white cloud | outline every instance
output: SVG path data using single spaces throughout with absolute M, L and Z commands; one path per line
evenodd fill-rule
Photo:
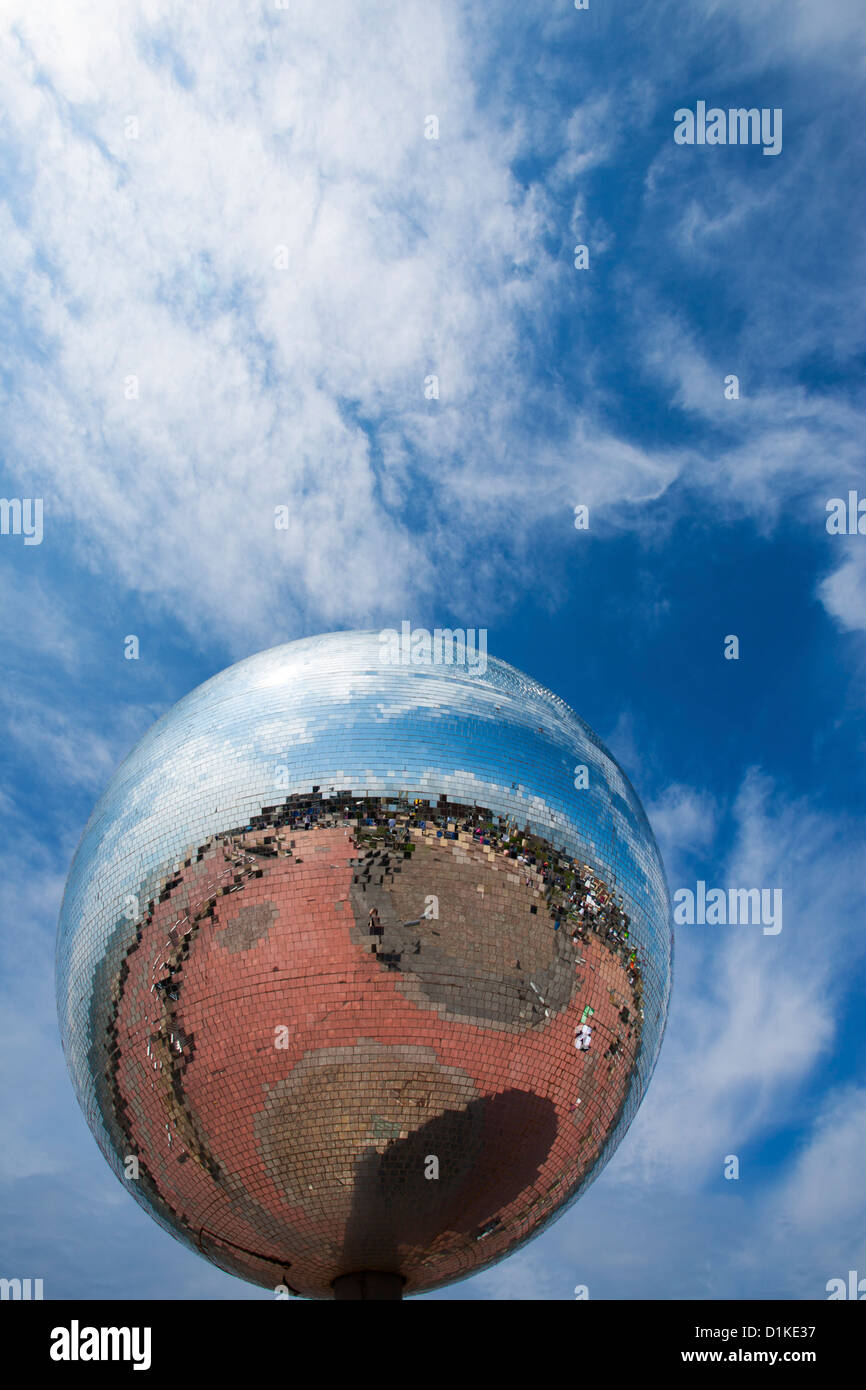
M 863 12 L 860 0 L 827 0 L 818 7 L 813 0 L 705 0 L 709 15 L 719 13 L 741 17 L 748 29 L 759 27 L 760 34 L 767 43 L 766 56 L 796 58 L 813 62 L 816 54 L 830 50 L 837 56 L 840 49 L 853 59 L 862 59 L 866 42 L 863 26 Z
M 852 1237 L 862 1256 L 866 1249 L 866 1185 L 863 1180 L 863 1155 L 866 1148 L 866 1089 L 852 1085 L 837 1088 L 826 1099 L 815 1119 L 808 1141 L 798 1156 L 790 1173 L 773 1197 L 771 1217 L 785 1224 L 795 1238 L 808 1242 L 811 1249 L 829 1261 L 840 1247 L 852 1251 Z M 847 1263 L 844 1269 L 828 1268 L 827 1278 L 847 1274 Z M 866 1276 L 866 1265 L 860 1273 Z
M 79 562 L 171 609 L 182 626 L 215 630 L 236 650 L 338 624 L 374 625 L 409 589 L 421 604 L 447 591 L 451 605 L 502 601 L 502 577 L 518 559 L 540 595 L 555 583 L 555 560 L 537 542 L 574 504 L 656 499 L 682 471 L 773 524 L 793 479 L 812 478 L 853 465 L 863 426 L 859 411 L 809 399 L 800 389 L 755 389 L 746 370 L 736 426 L 708 469 L 702 448 L 645 448 L 603 421 L 595 348 L 587 350 L 582 381 L 543 377 L 526 357 L 527 326 L 543 341 L 575 273 L 556 246 L 574 230 L 609 248 L 622 235 L 596 216 L 582 181 L 643 127 L 671 66 L 587 92 L 560 114 L 518 109 L 505 93 L 480 101 L 483 34 L 463 4 L 394 0 L 371 9 L 343 0 L 296 0 L 288 10 L 252 5 L 214 19 L 206 8 L 143 0 L 130 12 L 93 0 L 46 6 L 11 0 L 0 60 L 15 170 L 0 221 L 7 292 L 18 309 L 23 344 L 5 414 L 10 464 L 25 490 L 45 492 L 48 549 L 69 521 Z M 715 360 L 675 314 L 645 298 L 643 365 L 670 387 L 672 401 L 712 428 L 733 423 L 720 383 L 738 365 Z M 681 223 L 677 255 L 709 255 L 743 215 L 743 189 L 732 183 L 715 212 L 693 198 Z M 541 139 L 554 162 L 544 184 L 517 181 L 511 165 L 536 153 Z M 440 401 L 424 400 L 424 379 L 439 376 Z M 274 530 L 275 505 L 289 506 L 289 529 Z M 439 117 L 440 140 L 424 139 L 426 116 Z M 274 266 L 276 248 L 285 247 L 287 269 Z M 701 27 L 689 23 L 686 52 Z M 134 376 L 139 398 L 125 398 Z
M 510 412 L 497 412 L 495 382 L 514 368 L 518 350 L 517 315 L 544 291 L 551 269 L 537 242 L 543 218 L 533 191 L 521 192 L 508 171 L 508 140 L 478 120 L 454 5 L 434 14 L 422 3 L 385 4 L 372 13 L 355 5 L 295 3 L 289 11 L 229 13 L 216 26 L 208 12 L 156 2 L 139 7 L 138 17 L 80 1 L 48 12 L 19 3 L 1 49 L 10 125 L 30 179 L 22 227 L 3 212 L 9 290 L 50 353 L 27 364 L 8 422 L 18 470 L 43 480 L 50 514 L 75 521 L 83 559 L 177 605 L 182 620 L 270 628 L 270 610 L 288 601 L 296 624 L 309 606 L 320 618 L 361 619 L 413 581 L 422 591 L 443 549 L 437 536 L 418 541 L 410 514 L 419 473 L 433 486 L 458 454 L 463 465 L 492 448 L 500 464 Z M 438 407 L 424 401 L 424 378 L 435 371 L 442 385 Z M 387 418 L 386 460 L 378 461 L 371 440 Z M 290 507 L 290 529 L 274 532 L 274 505 Z M 440 116 L 440 142 L 424 140 L 425 116 Z M 186 88 L 175 81 L 172 53 L 190 74 Z M 128 116 L 138 121 L 138 139 L 124 138 Z M 278 247 L 285 247 L 287 270 L 274 267 Z
M 666 863 L 672 864 L 677 856 L 709 849 L 716 827 L 716 805 L 710 794 L 682 784 L 673 784 L 666 788 L 658 800 L 647 806 L 647 813 Z
M 847 552 L 838 569 L 821 581 L 818 587 L 818 595 L 827 610 L 846 631 L 866 631 L 866 548 L 859 548 Z
M 617 1164 L 633 1180 L 692 1183 L 720 1170 L 725 1154 L 737 1153 L 787 1119 L 796 1087 L 807 1082 L 838 1036 L 838 1008 L 848 986 L 847 972 L 840 976 L 837 962 L 845 958 L 850 970 L 863 954 L 859 930 L 863 904 L 859 840 L 848 827 L 783 794 L 755 769 L 746 774 L 732 810 L 736 830 L 731 851 L 716 876 L 709 868 L 703 875 L 710 886 L 783 888 L 783 928 L 778 936 L 764 935 L 760 926 L 676 927 L 675 981 L 668 1032 L 652 1084 Z M 694 813 L 702 798 L 680 786 L 660 799 L 677 809 L 687 834 L 698 821 Z

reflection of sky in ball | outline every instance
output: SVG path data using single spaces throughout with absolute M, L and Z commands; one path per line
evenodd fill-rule
M 57 965 L 58 1008 L 67 1058 L 84 1112 L 114 1167 L 119 1167 L 100 1113 L 91 1049 L 102 1012 L 92 997 L 130 946 L 135 918 L 167 874 L 211 835 L 246 824 L 264 808 L 319 784 L 320 790 L 449 799 L 507 815 L 588 863 L 623 897 L 643 964 L 645 1017 L 641 1045 L 627 1103 L 595 1172 L 602 1168 L 640 1103 L 658 1054 L 666 1016 L 670 982 L 671 944 L 667 890 L 659 854 L 641 806 L 625 776 L 588 727 L 558 698 L 506 664 L 488 658 L 485 672 L 465 665 L 383 666 L 377 633 L 339 633 L 276 647 L 229 668 L 184 698 L 148 732 L 117 773 L 91 817 L 72 867 L 61 912 Z M 575 769 L 582 764 L 589 769 L 589 787 L 575 789 Z

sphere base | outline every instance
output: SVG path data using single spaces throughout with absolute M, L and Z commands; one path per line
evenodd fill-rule
M 335 1300 L 402 1300 L 403 1296 L 404 1278 L 399 1274 L 370 1271 L 365 1271 L 341 1276 L 332 1283 Z

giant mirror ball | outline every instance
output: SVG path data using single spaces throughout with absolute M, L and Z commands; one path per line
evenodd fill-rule
M 483 650 L 480 638 L 405 632 L 342 632 L 285 644 L 235 664 L 187 695 L 153 726 L 117 771 L 86 826 L 66 886 L 57 938 L 57 1001 L 65 1055 L 82 1109 L 107 1160 L 137 1201 L 172 1235 L 219 1267 L 255 1284 L 311 1298 L 401 1298 L 477 1273 L 533 1236 L 579 1196 L 611 1157 L 645 1093 L 664 1033 L 671 978 L 670 905 L 661 857 L 636 793 L 610 753 L 563 700 Z

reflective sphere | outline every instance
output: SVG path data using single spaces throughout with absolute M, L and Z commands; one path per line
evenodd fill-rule
M 467 646 L 340 632 L 281 646 L 232 666 L 185 697 L 147 733 L 116 774 L 89 821 L 68 878 L 58 933 L 57 998 L 64 1049 L 80 1103 L 108 1162 L 139 1202 L 173 1235 L 224 1269 L 258 1284 L 313 1297 L 356 1296 L 360 1286 L 416 1293 L 468 1275 L 515 1249 L 574 1200 L 608 1161 L 641 1101 L 661 1046 L 670 987 L 670 904 L 659 852 L 633 788 L 599 740 L 563 701 L 512 668 Z

